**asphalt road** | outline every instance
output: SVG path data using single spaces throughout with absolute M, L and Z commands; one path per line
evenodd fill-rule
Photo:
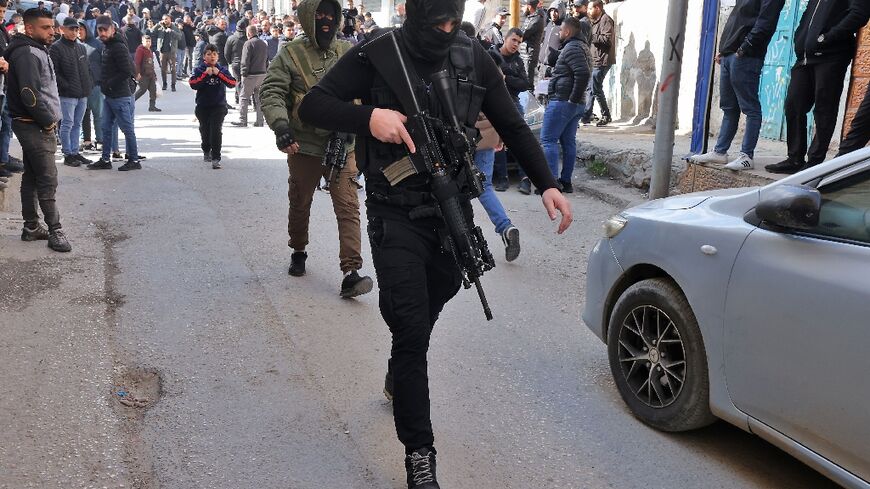
M 184 85 L 159 101 L 163 114 L 145 113 L 146 99 L 139 100 L 137 130 L 146 168 L 139 172 L 91 171 L 60 166 L 59 205 L 74 251 L 66 256 L 17 240 L 21 222 L 14 210 L 0 215 L 0 424 L 0 487 L 269 488 L 401 488 L 404 483 L 402 450 L 395 438 L 390 406 L 381 393 L 389 345 L 388 332 L 378 312 L 375 292 L 355 300 L 340 300 L 337 231 L 327 194 L 318 193 L 314 202 L 307 277 L 287 276 L 286 217 L 287 166 L 268 129 L 225 127 L 225 168 L 216 172 L 201 162 L 191 91 Z M 488 223 L 484 226 L 499 265 L 482 279 L 496 318 L 486 323 L 474 291 L 463 291 L 446 308 L 433 334 L 430 356 L 432 408 L 443 488 L 824 488 L 832 483 L 764 441 L 722 423 L 687 435 L 662 434 L 631 418 L 611 382 L 604 345 L 580 324 L 586 255 L 600 235 L 600 223 L 617 209 L 580 193 L 571 196 L 577 220 L 567 234 L 558 237 L 536 198 L 511 191 L 500 195 L 522 234 L 523 252 L 515 263 L 505 264 L 499 240 Z M 374 275 L 369 261 L 363 271 Z

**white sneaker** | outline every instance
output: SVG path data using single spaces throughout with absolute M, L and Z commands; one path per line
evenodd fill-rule
M 725 164 L 728 162 L 728 158 L 727 154 L 721 154 L 714 151 L 711 151 L 706 153 L 692 156 L 690 159 L 691 161 L 696 163 L 711 164 Z
M 739 153 L 738 157 L 734 160 L 728 163 L 724 168 L 737 171 L 754 169 L 754 160 L 744 153 Z

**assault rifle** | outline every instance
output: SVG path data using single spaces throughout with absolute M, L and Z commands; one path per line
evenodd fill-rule
M 325 151 L 322 162 L 323 166 L 329 168 L 329 172 L 324 186 L 321 190 L 328 191 L 334 177 L 340 171 L 346 167 L 348 153 L 347 148 L 347 135 L 343 133 L 334 133 L 328 142 Z
M 432 75 L 433 87 L 449 123 L 431 116 L 420 108 L 405 61 L 394 35 L 390 34 L 383 37 L 390 37 L 404 86 L 400 88 L 408 118 L 407 126 L 418 151 L 412 158 L 422 159 L 425 169 L 430 175 L 431 192 L 435 202 L 436 211 L 446 224 L 446 230 L 441 232 L 442 246 L 453 258 L 460 269 L 464 288 L 475 286 L 487 320 L 491 320 L 493 316 L 479 279 L 487 271 L 494 267 L 495 263 L 481 228 L 475 225 L 472 214 L 464 212 L 463 203 L 482 194 L 484 177 L 474 163 L 475 146 L 463 128 L 456 114 L 449 73 L 445 70 Z

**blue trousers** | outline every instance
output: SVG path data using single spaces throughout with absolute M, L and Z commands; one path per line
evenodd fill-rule
M 484 190 L 479 199 L 495 228 L 495 231 L 500 234 L 511 226 L 512 224 L 505 211 L 493 188 L 492 182 L 493 168 L 495 153 L 493 149 L 476 150 L 475 157 L 475 163 L 479 170 L 485 175 Z
M 576 135 L 580 119 L 585 110 L 585 106 L 566 101 L 550 100 L 546 108 L 541 133 L 541 141 L 548 164 L 554 177 L 565 182 L 570 182 L 576 162 Z M 561 174 L 559 170 L 559 148 L 560 144 L 562 152 L 562 165 Z
M 9 161 L 9 148 L 12 135 L 12 119 L 8 109 L 5 96 L 2 105 L 2 112 L 0 112 L 0 162 L 5 163 Z
M 80 138 L 82 121 L 87 107 L 87 97 L 77 98 L 60 97 L 62 116 L 59 128 L 59 135 L 61 143 L 62 153 L 66 156 L 79 154 Z
M 720 107 L 723 112 L 723 118 L 715 149 L 715 153 L 726 154 L 729 149 L 738 129 L 741 112 L 746 115 L 746 124 L 741 151 L 753 159 L 762 124 L 762 109 L 759 98 L 759 86 L 764 60 L 760 58 L 739 57 L 734 54 L 721 58 L 720 93 Z
M 127 154 L 129 159 L 134 160 L 139 158 L 134 126 L 134 100 L 132 96 L 115 98 L 105 98 L 103 115 L 102 128 L 104 139 L 102 154 L 103 159 L 110 160 L 112 149 L 118 147 L 118 133 L 112 128 L 117 124 L 117 128 L 124 133 Z

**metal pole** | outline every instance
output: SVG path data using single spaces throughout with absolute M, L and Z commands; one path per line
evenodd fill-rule
M 520 23 L 520 0 L 510 0 L 510 18 L 509 25 L 513 28 L 519 27 Z
M 666 35 L 658 97 L 658 109 L 653 158 L 653 168 L 649 199 L 655 199 L 667 196 L 670 188 L 671 168 L 673 158 L 675 129 L 678 106 L 683 52 L 687 19 L 688 0 L 670 0 L 666 28 Z

